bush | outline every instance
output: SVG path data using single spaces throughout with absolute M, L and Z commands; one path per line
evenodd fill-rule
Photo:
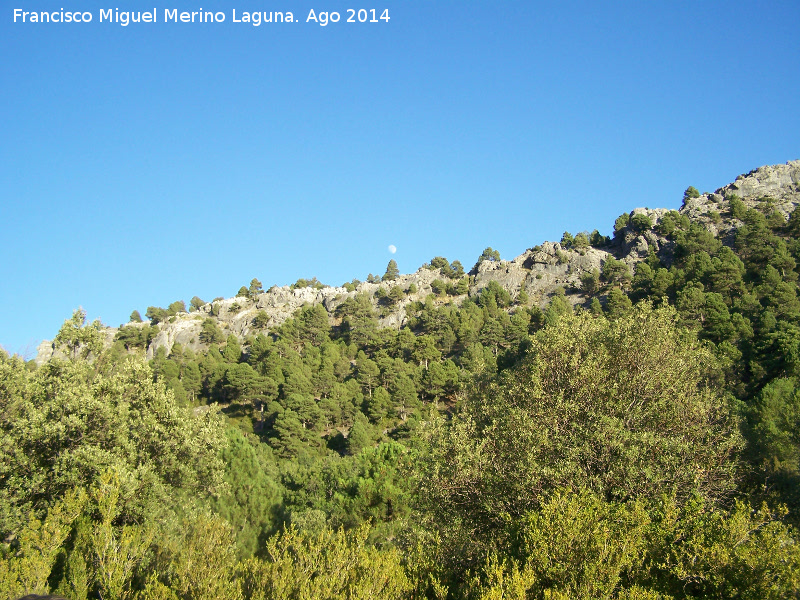
M 589 247 L 590 243 L 589 236 L 584 232 L 580 232 L 574 237 L 572 246 L 576 250 L 580 251 L 584 250 Z
M 201 326 L 201 331 L 199 338 L 202 343 L 209 344 L 213 344 L 222 342 L 225 339 L 215 320 L 207 317 L 203 322 Z
M 729 201 L 730 213 L 732 217 L 739 220 L 743 220 L 747 211 L 747 208 L 743 201 L 736 195 L 733 195 L 728 198 Z
M 636 213 L 630 220 L 630 224 L 636 232 L 642 233 L 651 229 L 653 225 L 651 220 L 646 214 L 642 213 Z
M 630 215 L 628 213 L 624 213 L 615 220 L 614 231 L 615 236 L 619 234 L 627 225 L 630 219 Z
M 598 269 L 594 269 L 592 272 L 584 272 L 580 277 L 581 285 L 583 292 L 590 295 L 597 292 L 599 288 L 599 283 L 600 273 Z
M 265 547 L 266 560 L 251 559 L 245 563 L 245 595 L 249 598 L 313 598 L 323 600 L 332 600 L 336 598 L 368 598 L 378 600 L 404 599 L 411 586 L 402 566 L 400 553 L 394 549 L 379 550 L 367 544 L 368 528 L 363 527 L 351 532 L 333 531 L 324 526 L 321 531 L 302 534 L 294 527 L 268 540 Z
M 440 296 L 445 294 L 446 290 L 446 286 L 445 282 L 439 279 L 435 279 L 431 284 L 432 291 L 435 295 Z
M 252 323 L 254 327 L 261 329 L 267 327 L 270 319 L 269 315 L 263 310 L 259 310 L 253 319 Z
M 310 279 L 300 278 L 295 283 L 290 286 L 291 290 L 309 287 L 315 289 L 322 289 L 327 287 L 315 277 Z M 380 278 L 374 276 L 370 274 L 371 282 L 380 282 Z
M 559 488 L 584 489 L 610 501 L 657 500 L 664 494 L 673 495 L 681 504 L 696 495 L 714 502 L 727 499 L 735 488 L 737 454 L 743 446 L 736 419 L 721 392 L 710 382 L 721 375 L 711 350 L 676 325 L 677 316 L 673 308 L 654 309 L 641 303 L 612 322 L 585 312 L 575 316 L 566 314 L 533 336 L 528 352 L 514 368 L 470 398 L 447 426 L 444 421 L 434 421 L 426 431 L 430 450 L 417 481 L 426 511 L 455 539 L 491 539 L 491 531 L 501 530 L 511 520 L 539 507 Z
M 701 196 L 698 190 L 692 186 L 689 186 L 684 193 L 683 199 L 684 205 L 687 200 L 697 198 Z

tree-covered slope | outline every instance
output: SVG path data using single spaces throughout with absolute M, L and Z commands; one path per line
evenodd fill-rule
M 35 364 L 0 356 L 2 534 L 0 595 L 58 590 L 74 598 L 500 598 L 790 598 L 800 593 L 800 548 L 794 527 L 800 515 L 800 349 L 800 268 L 800 161 L 753 171 L 710 195 L 688 188 L 680 211 L 637 209 L 616 219 L 613 237 L 567 231 L 558 243 L 544 243 L 507 262 L 489 247 L 468 272 L 460 262 L 438 257 L 408 276 L 389 263 L 385 276 L 332 288 L 304 278 L 292 287 L 265 290 L 255 279 L 234 298 L 150 308 L 116 331 L 74 314 Z

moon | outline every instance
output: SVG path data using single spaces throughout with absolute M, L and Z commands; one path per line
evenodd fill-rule
M 395 254 L 397 250 L 396 246 L 392 245 L 390 245 L 388 246 L 388 250 L 391 254 Z

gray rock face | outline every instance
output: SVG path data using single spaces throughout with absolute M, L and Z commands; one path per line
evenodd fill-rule
M 731 193 L 735 193 L 743 198 L 757 199 L 763 197 L 771 197 L 783 204 L 797 204 L 800 193 L 800 160 L 788 161 L 785 165 L 764 166 L 744 175 L 740 175 L 734 182 L 717 191 L 718 194 L 727 195 Z
M 147 350 L 147 356 L 148 360 L 153 358 L 158 348 L 164 347 L 168 355 L 174 344 L 178 343 L 185 348 L 187 348 L 197 351 L 204 347 L 199 340 L 202 320 L 191 316 L 187 318 L 176 319 L 175 322 L 162 327 L 151 343 Z
M 512 261 L 501 261 L 492 268 L 484 268 L 485 262 L 480 265 L 471 294 L 476 295 L 492 281 L 496 281 L 514 297 L 524 290 L 536 305 L 544 307 L 558 288 L 575 289 L 580 286 L 580 277 L 585 273 L 590 273 L 595 269 L 600 269 L 609 255 L 606 251 L 590 247 L 581 252 L 562 248 L 560 243 L 546 242 L 541 245 L 527 251 Z M 572 294 L 568 299 L 575 304 L 581 302 L 582 298 Z
M 329 314 L 332 325 L 336 323 L 335 311 L 343 302 L 359 293 L 367 294 L 371 299 L 382 327 L 400 328 L 408 322 L 407 305 L 414 301 L 423 301 L 432 293 L 431 284 L 435 279 L 445 279 L 438 270 L 421 268 L 414 273 L 400 276 L 395 280 L 378 284 L 362 283 L 352 293 L 341 287 L 291 289 L 287 286 L 273 288 L 254 299 L 236 297 L 209 303 L 194 313 L 181 313 L 165 322 L 147 350 L 148 359 L 162 346 L 168 354 L 176 342 L 195 351 L 205 349 L 199 338 L 203 319 L 214 318 L 225 335 L 233 334 L 242 339 L 253 333 L 272 331 L 293 316 L 303 305 L 321 304 Z M 610 246 L 602 249 L 590 247 L 580 251 L 565 249 L 559 243 L 547 242 L 526 251 L 512 260 L 484 261 L 478 265 L 469 290 L 469 296 L 476 296 L 493 281 L 508 291 L 513 299 L 525 290 L 533 304 L 545 307 L 559 287 L 569 292 L 567 299 L 574 304 L 584 303 L 588 298 L 580 291 L 582 275 L 599 270 L 610 257 L 625 261 L 633 274 L 638 263 L 646 259 L 652 250 L 667 266 L 672 263 L 675 243 L 658 233 L 658 224 L 671 210 L 636 208 L 629 214 L 631 219 L 638 214 L 646 215 L 654 227 L 639 232 L 629 223 L 616 237 Z M 787 217 L 800 202 L 800 159 L 781 165 L 765 166 L 740 176 L 732 183 L 710 194 L 687 200 L 678 213 L 701 225 L 730 245 L 741 222 L 730 216 L 730 199 L 735 194 L 749 207 L 763 208 L 766 196 L 771 210 L 777 210 Z M 392 308 L 381 306 L 375 295 L 380 286 L 388 292 L 396 285 L 406 292 L 404 299 Z M 44 362 L 54 355 L 52 343 L 45 341 L 38 348 L 37 364 Z M 266 329 L 257 330 L 252 323 L 261 310 L 268 316 Z M 463 301 L 467 295 L 434 300 L 438 303 Z M 117 330 L 108 328 L 106 341 L 110 345 Z M 412 283 L 418 288 L 414 294 L 406 293 Z
M 37 366 L 45 363 L 51 359 L 54 356 L 55 350 L 53 343 L 49 340 L 43 340 L 37 348 L 37 355 L 35 359 Z
M 720 238 L 726 245 L 732 245 L 736 229 L 742 225 L 741 221 L 730 216 L 730 200 L 734 195 L 740 199 L 747 208 L 763 208 L 767 202 L 771 210 L 776 210 L 786 218 L 800 202 L 800 159 L 781 165 L 765 166 L 738 177 L 735 182 L 718 189 L 715 193 L 703 194 L 697 198 L 687 200 L 679 212 L 695 222 L 701 223 L 712 233 Z
M 355 291 L 349 292 L 344 287 L 306 288 L 292 289 L 288 286 L 275 287 L 253 299 L 238 297 L 221 300 L 205 305 L 197 313 L 181 314 L 161 324 L 161 330 L 152 341 L 147 351 L 148 358 L 152 358 L 161 346 L 169 353 L 173 345 L 178 343 L 195 351 L 206 348 L 198 339 L 204 318 L 214 318 L 224 335 L 234 334 L 241 339 L 259 332 L 266 333 L 280 326 L 305 305 L 321 304 L 328 312 L 333 323 L 335 310 L 348 299 L 360 293 L 366 293 L 371 297 L 382 327 L 400 328 L 408 321 L 404 306 L 413 301 L 422 300 L 432 292 L 431 284 L 435 279 L 443 277 L 437 271 L 421 268 L 416 273 L 399 276 L 396 280 L 379 283 L 361 283 Z M 382 286 L 387 292 L 398 285 L 405 292 L 413 282 L 419 290 L 414 294 L 409 295 L 389 312 L 382 316 L 375 293 Z M 253 323 L 255 318 L 262 310 L 268 317 L 266 329 L 257 329 Z

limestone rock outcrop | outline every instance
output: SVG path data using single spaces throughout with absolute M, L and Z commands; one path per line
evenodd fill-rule
M 406 308 L 411 302 L 423 301 L 433 293 L 432 284 L 437 279 L 445 279 L 439 270 L 422 267 L 414 273 L 400 276 L 395 280 L 379 283 L 361 283 L 353 292 L 341 287 L 306 288 L 274 287 L 252 299 L 239 297 L 224 299 L 209 303 L 192 313 L 179 313 L 159 325 L 159 330 L 146 351 L 149 359 L 162 347 L 168 354 L 176 342 L 195 351 L 205 349 L 200 337 L 203 320 L 212 318 L 225 335 L 233 334 L 241 339 L 259 332 L 268 332 L 281 325 L 306 304 L 321 304 L 329 314 L 332 324 L 337 324 L 336 311 L 347 299 L 365 293 L 372 301 L 382 327 L 400 328 L 408 322 Z M 581 292 L 581 276 L 601 270 L 610 257 L 624 261 L 633 275 L 637 264 L 654 252 L 664 264 L 671 265 L 676 243 L 660 233 L 659 223 L 674 211 L 663 209 L 635 208 L 628 216 L 628 224 L 617 231 L 612 241 L 601 248 L 568 249 L 556 242 L 546 242 L 527 250 L 512 260 L 482 261 L 471 274 L 468 294 L 436 298 L 436 302 L 462 302 L 469 296 L 475 297 L 492 282 L 497 282 L 515 300 L 523 290 L 531 303 L 544 307 L 560 288 L 568 292 L 567 299 L 574 304 L 585 303 L 589 297 Z M 732 244 L 736 230 L 743 224 L 731 214 L 731 202 L 735 196 L 748 208 L 777 210 L 786 218 L 800 202 L 800 159 L 781 165 L 765 166 L 740 176 L 732 183 L 713 192 L 686 199 L 678 213 L 703 226 L 727 244 Z M 382 304 L 376 294 L 381 286 L 387 292 L 398 286 L 404 293 L 402 299 L 390 308 Z M 58 353 L 51 342 L 43 341 L 38 350 L 37 363 L 42 363 Z M 118 329 L 108 327 L 105 341 L 110 345 Z M 262 321 L 265 314 L 267 323 L 256 327 L 256 316 Z M 143 327 L 144 324 L 131 323 L 121 327 Z M 645 215 L 647 219 L 633 219 L 637 215 Z M 409 292 L 413 283 L 417 291 Z M 640 227 L 649 221 L 651 227 Z

